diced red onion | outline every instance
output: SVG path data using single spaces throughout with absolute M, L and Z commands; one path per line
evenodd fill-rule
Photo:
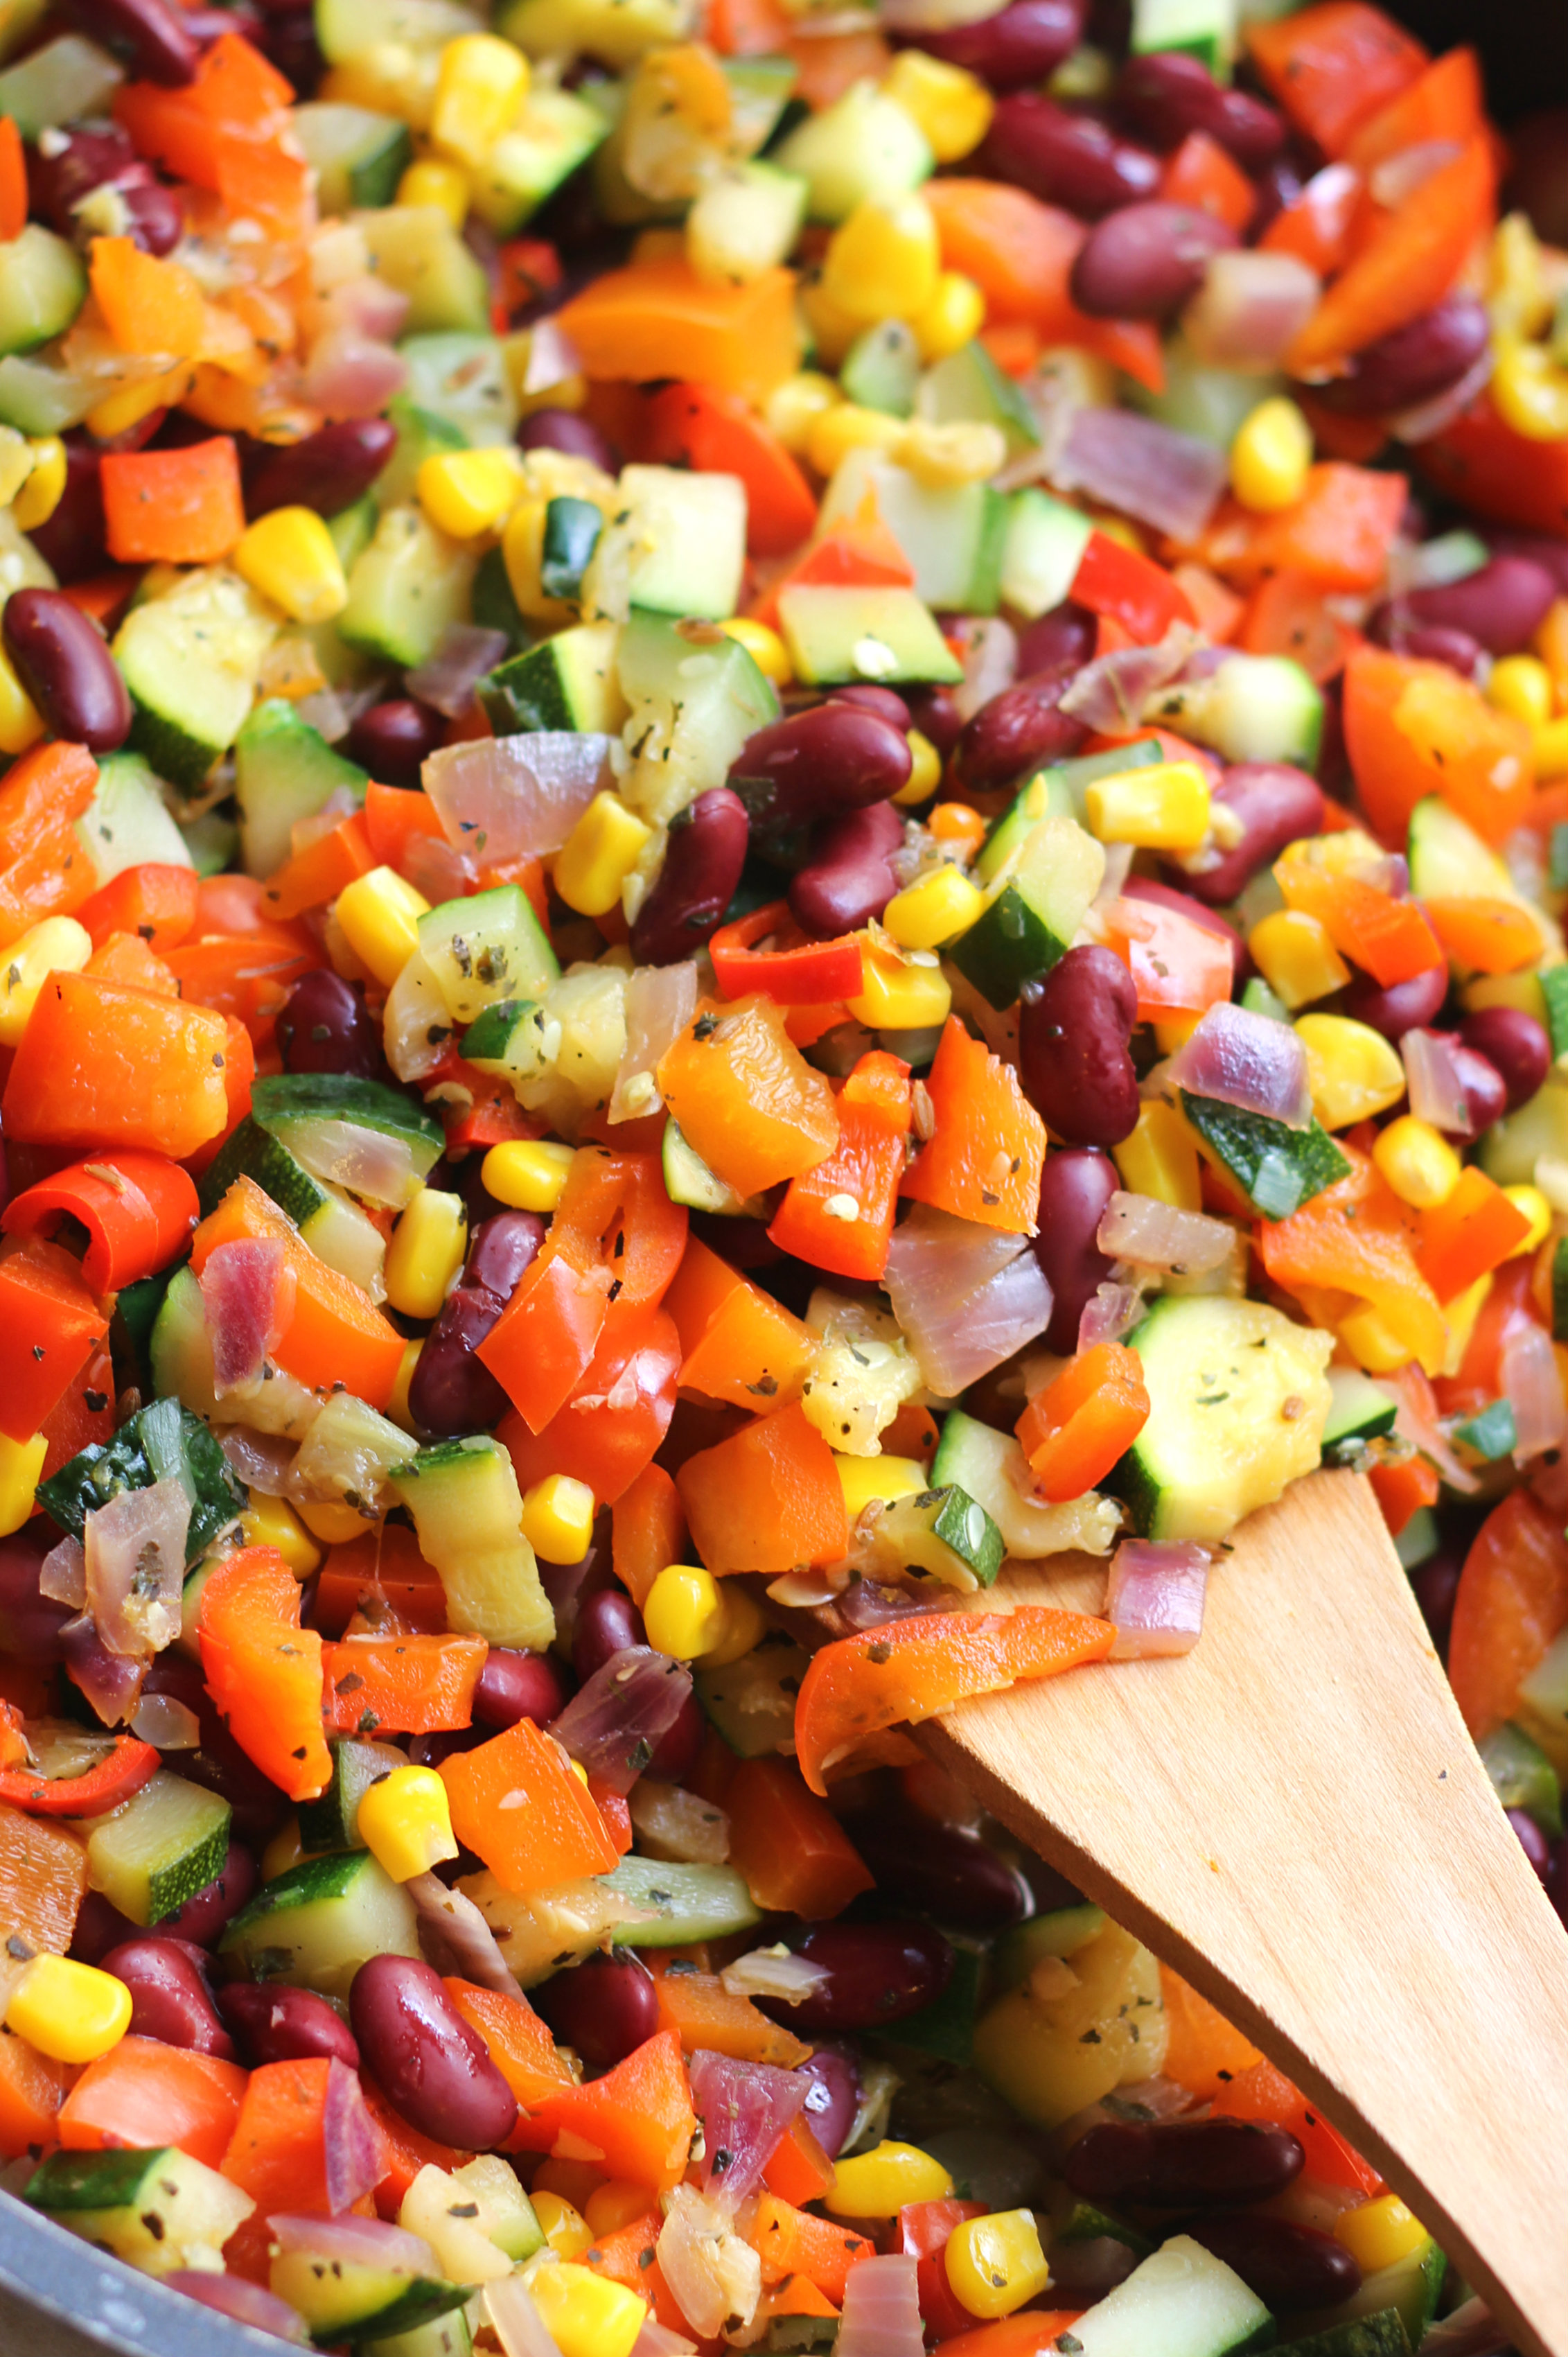
M 1082 1352 L 1102 1342 L 1121 1340 L 1142 1318 L 1144 1299 L 1139 1286 L 1112 1281 L 1101 1283 L 1081 1310 L 1076 1347 Z
M 963 680 L 953 691 L 954 706 L 966 723 L 992 699 L 1014 683 L 1017 666 L 1017 637 L 1010 625 L 998 616 L 973 622 L 969 626 L 962 661 Z
M 1119 648 L 1085 664 L 1058 702 L 1059 710 L 1091 729 L 1116 735 L 1140 727 L 1147 700 L 1180 675 L 1197 640 L 1190 627 L 1176 622 L 1157 645 Z
M 704 2339 L 716 2338 L 731 2319 L 749 2324 L 761 2295 L 760 2264 L 757 2253 L 733 2231 L 731 2206 L 703 2195 L 692 2187 L 680 2184 L 668 2198 L 668 2210 L 656 2245 L 659 2266 L 679 2308 L 693 2330 Z
M 464 716 L 472 703 L 475 683 L 502 659 L 510 643 L 506 632 L 462 622 L 450 624 L 435 654 L 405 675 L 405 692 L 453 720 Z
M 450 1975 L 521 1998 L 521 1986 L 501 1954 L 496 1939 L 479 1909 L 460 1890 L 447 1888 L 433 1871 L 410 1878 L 403 1886 L 417 1910 L 419 1939 L 427 1962 L 445 1977 Z
M 146 1488 L 123 1491 L 86 1516 L 84 1540 L 86 1605 L 104 1645 L 113 1653 L 149 1660 L 179 1635 L 190 1499 L 180 1480 L 166 1478 Z
M 1252 373 L 1272 371 L 1316 307 L 1321 285 L 1316 274 L 1298 256 L 1239 248 L 1210 256 L 1203 285 L 1181 315 L 1183 330 L 1195 353 L 1207 364 Z
M 354 2203 L 375 2189 L 386 2174 L 392 2158 L 384 2134 L 369 2110 L 358 2075 L 335 2056 L 330 2058 L 323 2114 L 323 2158 L 328 2207 L 334 2216 L 349 2210 Z
M 1025 1238 L 992 1230 L 919 1203 L 893 1236 L 884 1282 L 897 1316 L 929 1388 L 941 1397 L 951 1398 L 1043 1332 L 1051 1317 L 1052 1291 Z
M 86 1574 L 85 1553 L 81 1539 L 67 1534 L 47 1553 L 40 1566 L 38 1584 L 40 1595 L 81 1613 L 86 1607 Z
M 315 729 L 330 744 L 335 744 L 348 734 L 355 716 L 342 696 L 328 686 L 296 701 L 294 707 L 299 717 Z
M 583 373 L 582 359 L 575 346 L 554 318 L 547 317 L 537 321 L 531 330 L 522 392 L 526 396 L 548 391 Z
M 1469 1128 L 1469 1111 L 1458 1058 L 1462 1043 L 1454 1036 L 1414 1026 L 1403 1033 L 1399 1043 L 1406 1076 L 1411 1114 L 1442 1131 L 1461 1134 Z
M 216 1436 L 231 1467 L 248 1487 L 271 1497 L 286 1495 L 288 1478 L 296 1451 L 296 1442 L 281 1437 L 256 1433 L 242 1425 L 227 1426 Z
M 1453 1452 L 1431 1415 L 1431 1394 L 1424 1376 L 1409 1365 L 1393 1371 L 1380 1379 L 1399 1395 L 1394 1432 L 1428 1458 L 1446 1485 L 1464 1494 L 1474 1494 L 1479 1486 L 1477 1476 L 1463 1465 Z
M 388 402 L 403 390 L 408 377 L 408 361 L 388 344 L 349 327 L 330 329 L 316 340 L 301 378 L 303 396 L 333 423 L 381 415 Z
M 280 1242 L 267 1239 L 239 1239 L 218 1245 L 209 1256 L 199 1280 L 212 1355 L 215 1396 L 220 1397 L 257 1380 L 292 1317 L 297 1279 Z
M 862 1577 L 854 1581 L 836 1600 L 838 1612 L 853 1630 L 870 1630 L 895 1620 L 924 1616 L 948 1608 L 951 1591 L 943 1590 L 941 1603 L 920 1598 L 915 1591 Z
M 924 2357 L 924 2338 L 918 2289 L 918 2259 L 911 2254 L 887 2254 L 863 2260 L 849 2271 L 833 2357 Z
M 353 2215 L 328 2218 L 313 2213 L 280 2213 L 266 2220 L 274 2242 L 285 2255 L 304 2251 L 330 2262 L 380 2268 L 438 2279 L 441 2275 L 430 2245 L 421 2237 L 380 2220 Z
M 181 2293 L 213 2311 L 295 2345 L 308 2345 L 308 2334 L 303 2319 L 285 2300 L 239 2275 L 181 2269 L 162 2277 L 166 2287 Z
M 125 1724 L 134 1709 L 148 1664 L 141 1659 L 111 1652 L 102 1641 L 91 1617 L 85 1614 L 64 1626 L 59 1632 L 60 1654 L 70 1676 L 104 1727 Z
M 721 1970 L 720 1980 L 730 1994 L 769 1998 L 789 2005 L 799 2005 L 832 1978 L 830 1970 L 780 1946 L 752 1951 Z
M 1489 340 L 1462 376 L 1455 382 L 1420 404 L 1397 414 L 1387 422 L 1393 437 L 1413 446 L 1440 434 L 1470 406 L 1489 381 L 1496 364 L 1496 350 Z
M 1118 1190 L 1110 1199 L 1097 1233 L 1098 1247 L 1106 1256 L 1176 1275 L 1205 1274 L 1223 1265 L 1230 1257 L 1237 1232 L 1225 1221 L 1180 1210 L 1148 1196 Z
M 1460 155 L 1460 146 L 1453 140 L 1434 139 L 1402 147 L 1374 167 L 1369 180 L 1369 191 L 1376 204 L 1394 210 Z
M 366 337 L 391 343 L 403 332 L 412 306 L 411 297 L 377 274 L 369 273 L 337 285 L 320 302 L 320 314 L 327 328 L 355 327 Z
M 561 851 L 577 821 L 605 782 L 610 747 L 619 740 L 597 734 L 549 731 L 470 740 L 437 749 L 424 765 L 423 780 L 452 847 L 489 865 Z
M 697 967 L 692 960 L 666 966 L 637 968 L 628 978 L 624 999 L 627 1041 L 607 1110 L 612 1125 L 657 1112 L 661 1103 L 654 1074 L 660 1059 L 695 1013 L 698 993 Z
M 1514 1457 L 1520 1462 L 1559 1447 L 1568 1426 L 1568 1408 L 1552 1340 L 1541 1327 L 1532 1321 L 1519 1325 L 1505 1342 L 1500 1360 L 1501 1390 L 1512 1407 L 1516 1432 Z
M 1120 1660 L 1191 1652 L 1201 1632 L 1209 1556 L 1198 1544 L 1122 1541 L 1112 1559 L 1104 1614 L 1119 1631 L 1112 1657 Z
M 782 2136 L 804 2105 L 809 2086 L 800 2073 L 700 2049 L 692 2054 L 689 2068 L 693 2104 L 703 2127 L 703 2190 L 736 2205 L 756 2190 Z
M 697 2347 L 695 2343 L 649 2316 L 630 2353 L 630 2357 L 697 2357 Z
M 143 1694 L 131 1720 L 131 1732 L 163 1751 L 199 1749 L 201 1741 L 200 1721 L 197 1714 L 173 1695 L 160 1694 Z
M 1510 2338 L 1505 2327 L 1498 2323 L 1477 2296 L 1466 2301 L 1423 2336 L 1425 2357 L 1508 2357 Z
M 549 1727 L 575 1761 L 621 1796 L 629 1792 L 660 1738 L 674 1723 L 692 1691 L 692 1672 L 683 1664 L 645 1645 L 618 1651 L 593 1674 Z
M 324 1118 L 294 1125 L 289 1145 L 305 1169 L 328 1184 L 343 1187 L 365 1200 L 389 1210 L 403 1210 L 422 1189 L 421 1170 L 405 1138 L 349 1119 Z
M 1290 1128 L 1305 1129 L 1313 1120 L 1306 1049 L 1293 1028 L 1222 1001 L 1210 1006 L 1165 1067 L 1166 1081 L 1197 1095 L 1281 1121 Z
M 443 837 L 425 834 L 411 836 L 403 856 L 404 871 L 409 881 L 436 906 L 445 899 L 467 897 L 475 888 L 480 864 L 465 856 Z
M 1082 492 L 1135 520 L 1187 544 L 1195 540 L 1206 525 L 1227 479 L 1228 459 L 1217 447 L 1125 408 L 1084 408 L 1077 412 L 1053 464 L 1052 479 L 1058 489 Z

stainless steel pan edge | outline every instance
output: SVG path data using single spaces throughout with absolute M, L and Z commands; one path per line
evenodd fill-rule
M 7 2193 L 0 2192 L 0 2357 L 103 2357 L 104 2350 L 133 2357 L 277 2357 L 286 2343 L 228 2319 L 97 2251 Z

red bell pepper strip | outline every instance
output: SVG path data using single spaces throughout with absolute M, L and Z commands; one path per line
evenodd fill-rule
M 31 1439 L 108 1332 L 108 1321 L 77 1266 L 65 1253 L 43 1242 L 29 1243 L 0 1262 L 0 1432 L 17 1443 Z
M 1193 609 L 1184 591 L 1164 566 L 1097 530 L 1090 535 L 1069 594 L 1072 600 L 1098 615 L 1118 621 L 1137 643 L 1152 645 L 1160 641 L 1174 620 L 1195 622 Z
M 497 1435 L 508 1448 L 522 1490 L 554 1472 L 581 1480 L 593 1490 L 599 1507 L 613 1505 L 650 1464 L 673 1415 L 682 1353 L 674 1321 L 663 1308 L 628 1310 L 623 1317 L 615 1304 L 608 1312 L 597 1348 L 578 1385 L 558 1414 L 535 1436 L 518 1415 L 504 1418 Z
M 757 993 L 788 1006 L 813 1006 L 858 996 L 863 986 L 862 946 L 854 935 L 816 942 L 807 940 L 794 921 L 786 900 L 779 900 L 734 920 L 714 933 L 708 946 L 718 987 L 725 998 L 736 1001 Z M 772 939 L 773 947 L 757 947 Z
M 1287 365 L 1299 372 L 1315 372 L 1422 317 L 1449 291 L 1472 246 L 1492 218 L 1497 169 L 1489 135 L 1473 139 L 1382 221 L 1329 289 L 1290 348 Z
M 1419 80 L 1428 63 L 1427 50 L 1380 9 L 1362 0 L 1326 0 L 1326 4 L 1296 13 L 1280 21 L 1251 24 L 1247 29 L 1247 46 L 1263 82 L 1292 122 L 1331 157 L 1344 152 L 1357 128 Z
M 51 1234 L 61 1218 L 70 1217 L 87 1229 L 90 1242 L 81 1262 L 82 1273 L 94 1294 L 113 1293 L 167 1265 L 188 1241 L 199 1211 L 196 1189 L 186 1170 L 166 1157 L 121 1147 L 67 1168 L 15 1197 L 0 1219 L 0 1229 L 9 1235 Z
M 847 1090 L 839 1097 L 839 1143 L 824 1161 L 794 1178 L 767 1233 L 780 1249 L 826 1272 L 851 1278 L 878 1282 L 886 1270 L 907 1154 L 904 1134 L 888 1125 L 879 1109 L 849 1099 Z
M 94 1767 L 76 1776 L 52 1780 L 40 1777 L 16 1765 L 0 1770 L 0 1802 L 34 1815 L 84 1817 L 105 1814 L 122 1804 L 149 1781 L 162 1762 L 156 1748 L 130 1735 L 115 1736 L 111 1749 Z
M 985 2204 L 970 2200 L 949 2197 L 904 2205 L 895 2222 L 895 2247 L 899 2253 L 915 2256 L 918 2262 L 918 2306 L 927 2331 L 941 2342 L 975 2329 L 975 2318 L 956 2298 L 948 2279 L 945 2262 L 946 2246 L 957 2226 L 985 2213 Z

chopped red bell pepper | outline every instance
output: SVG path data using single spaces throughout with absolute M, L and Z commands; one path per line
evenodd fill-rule
M 708 946 L 718 987 L 725 998 L 736 1001 L 758 993 L 787 1006 L 812 1006 L 858 996 L 863 985 L 861 942 L 852 935 L 827 941 L 809 941 L 795 922 L 787 901 L 779 899 L 735 920 L 714 934 Z M 771 940 L 773 947 L 755 946 Z

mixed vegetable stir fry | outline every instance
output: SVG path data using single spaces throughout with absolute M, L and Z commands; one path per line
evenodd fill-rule
M 1501 1800 L 1559 1910 L 1568 1911 L 1568 256 L 1513 199 L 1470 50 L 1434 56 L 1367 0 L 3 0 L 0 18 L 0 2138 L 5 2189 L 99 2247 L 281 2340 L 391 2357 L 685 2357 L 726 2347 L 868 2357 L 1488 2357 L 1503 2337 L 1378 2173 L 1194 1990 L 987 1819 L 908 1731 L 967 1695 L 1193 1648 L 1237 1524 L 1324 1463 L 1369 1474 Z M 1101 1615 L 1010 1602 L 1006 1563 L 1103 1559 Z

